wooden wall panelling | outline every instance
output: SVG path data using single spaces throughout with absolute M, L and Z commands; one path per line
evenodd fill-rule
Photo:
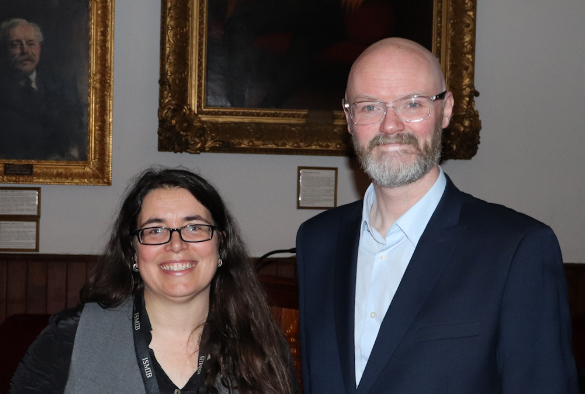
M 29 261 L 27 264 L 27 281 L 26 304 L 26 314 L 47 314 L 47 262 Z
M 7 261 L 0 261 L 0 324 L 6 319 L 7 295 Z
M 11 315 L 24 313 L 29 314 L 53 314 L 67 307 L 76 306 L 79 302 L 79 291 L 84 284 L 91 268 L 95 265 L 98 256 L 90 255 L 53 255 L 31 254 L 0 254 L 0 324 Z
M 66 308 L 67 292 L 67 263 L 63 262 L 53 262 L 48 264 L 47 275 L 47 303 L 46 314 L 53 314 Z
M 568 288 L 568 294 L 572 317 L 581 317 L 585 318 L 585 264 L 571 263 L 564 264 Z
M 296 257 L 287 257 L 285 258 L 269 258 L 263 261 L 263 267 L 258 273 L 262 275 L 277 277 L 282 278 L 296 278 Z
M 20 261 L 8 261 L 7 271 L 6 312 L 6 317 L 16 314 L 22 314 L 26 313 L 27 274 L 27 266 L 26 262 Z
M 86 282 L 87 268 L 87 264 L 78 262 L 72 262 L 68 263 L 67 278 L 67 300 L 66 307 L 71 308 L 76 306 L 80 303 L 79 292 L 81 288 Z

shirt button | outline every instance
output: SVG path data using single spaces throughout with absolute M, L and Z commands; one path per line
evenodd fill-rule
M 384 254 L 380 256 L 380 258 L 382 261 L 386 260 L 386 255 Z
M 372 318 L 375 318 L 376 316 L 376 312 L 372 312 L 368 315 Z
M 175 389 L 174 392 L 174 394 L 181 394 L 181 390 L 179 389 Z

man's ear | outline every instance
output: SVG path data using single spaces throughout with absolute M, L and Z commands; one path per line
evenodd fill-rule
M 454 100 L 453 95 L 451 91 L 448 91 L 444 99 L 444 107 L 443 111 L 442 128 L 444 129 L 448 127 L 453 111 L 454 104 Z
M 342 99 L 342 106 L 346 119 L 346 121 L 348 125 L 348 130 L 349 134 L 353 135 L 353 127 L 352 129 L 353 123 L 349 114 L 349 110 L 345 107 L 346 100 L 344 99 Z

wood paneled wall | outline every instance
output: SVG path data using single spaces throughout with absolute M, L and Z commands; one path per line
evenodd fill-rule
M 65 308 L 77 305 L 79 301 L 79 292 L 87 278 L 88 274 L 95 264 L 98 256 L 92 255 L 13 254 L 0 254 L 0 324 L 8 317 L 14 314 L 52 314 Z M 273 307 L 277 307 L 294 310 L 298 308 L 296 277 L 293 257 L 284 259 L 274 259 L 275 263 L 267 266 L 260 271 L 260 277 L 267 292 L 270 303 Z M 585 264 L 566 263 L 565 268 L 569 292 L 569 300 L 572 316 L 577 317 L 585 316 Z M 282 317 L 284 326 L 290 317 Z
M 0 324 L 8 317 L 15 314 L 52 314 L 66 308 L 76 306 L 79 302 L 79 291 L 86 281 L 88 273 L 97 261 L 97 256 L 89 255 L 8 254 L 0 254 Z
M 564 263 L 568 289 L 569 303 L 571 311 L 571 315 L 575 318 L 578 317 L 585 320 L 585 263 L 581 264 L 571 263 Z

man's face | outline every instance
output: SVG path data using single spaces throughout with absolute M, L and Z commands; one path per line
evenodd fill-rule
M 7 42 L 10 60 L 10 63 L 14 71 L 27 76 L 33 73 L 39 62 L 41 51 L 41 44 L 38 39 L 37 31 L 30 25 L 26 24 L 22 24 L 10 30 Z
M 421 178 L 437 165 L 440 157 L 442 128 L 448 125 L 452 109 L 452 95 L 449 91 L 444 101 L 438 100 L 432 103 L 431 117 L 418 122 L 407 122 L 398 117 L 393 108 L 387 108 L 385 117 L 380 123 L 365 125 L 354 125 L 346 111 L 346 115 L 355 150 L 362 167 L 377 185 L 385 187 L 399 187 L 416 181 Z M 441 84 L 436 74 L 425 57 L 416 53 L 395 50 L 369 55 L 355 66 L 348 82 L 347 99 L 349 103 L 360 101 L 376 101 L 389 102 L 411 95 L 435 96 L 441 92 Z

